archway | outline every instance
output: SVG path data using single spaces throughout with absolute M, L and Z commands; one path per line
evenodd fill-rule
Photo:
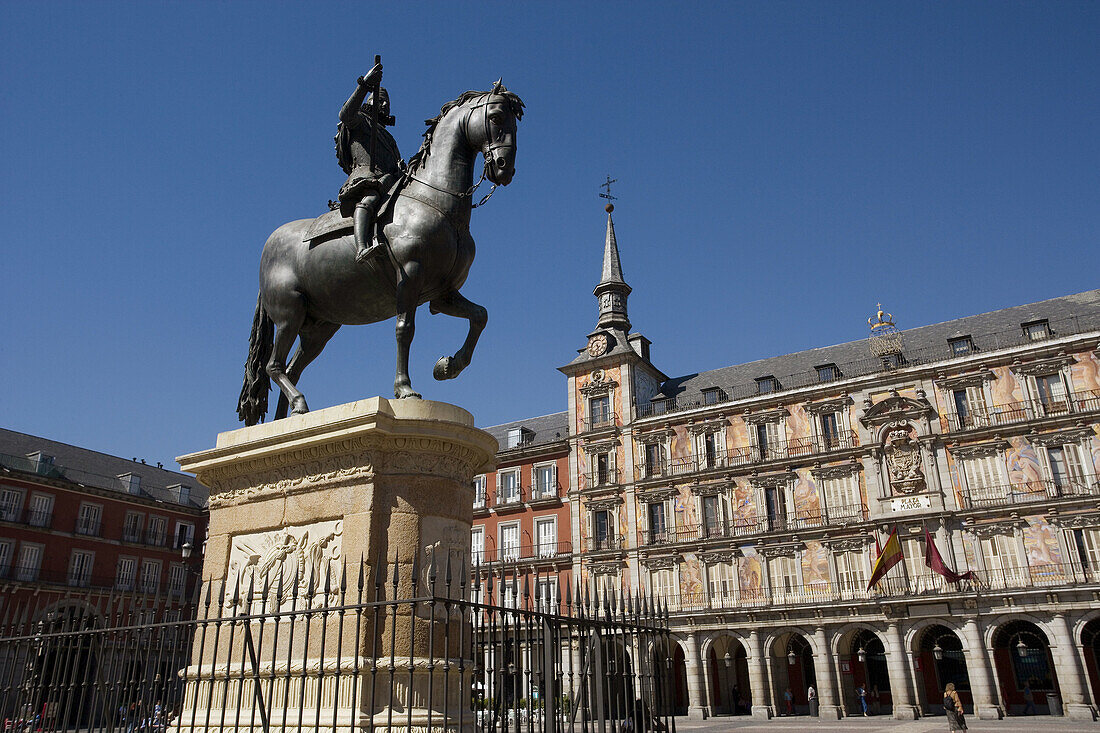
M 1089 621 L 1082 630 L 1082 642 L 1084 649 L 1084 657 L 1087 675 L 1094 700 L 1100 700 L 1100 617 Z
M 918 634 L 915 649 L 917 673 L 917 686 L 921 693 L 924 715 L 944 715 L 942 703 L 944 687 L 949 683 L 953 683 L 967 712 L 972 712 L 973 706 L 969 677 L 961 641 L 955 632 L 943 625 L 933 623 Z
M 686 659 L 683 647 L 672 639 L 671 650 L 663 643 L 654 648 L 653 657 L 653 667 L 657 684 L 657 695 L 658 715 L 686 715 L 689 703 L 687 687 Z
M 770 662 L 772 671 L 773 689 L 776 711 L 777 715 L 805 715 L 810 713 L 807 698 L 807 688 L 812 685 L 817 688 L 816 670 L 811 646 L 804 636 L 795 632 L 787 632 L 775 638 L 772 644 Z
M 863 708 L 859 691 L 863 690 L 868 715 L 892 714 L 893 710 L 890 683 L 884 644 L 874 631 L 864 626 L 848 632 L 840 639 L 838 647 L 842 689 L 841 693 L 847 716 L 863 715 Z
M 1000 626 L 993 634 L 994 660 L 1007 715 L 1050 714 L 1045 694 L 1057 691 L 1057 681 L 1047 636 L 1037 625 L 1029 621 L 1017 619 Z
M 621 720 L 627 717 L 633 708 L 633 701 L 638 697 L 638 692 L 635 688 L 635 676 L 630 652 L 620 640 L 604 639 L 598 651 L 602 651 L 601 659 L 593 660 L 593 664 L 599 663 L 602 674 L 602 679 L 592 678 L 591 698 L 596 708 L 601 697 L 606 709 L 606 717 L 610 720 Z M 603 687 L 602 691 L 597 691 L 596 685 Z
M 711 714 L 741 715 L 751 713 L 752 695 L 749 678 L 746 649 L 740 641 L 730 636 L 719 636 L 711 643 L 707 653 L 707 677 L 712 705 Z

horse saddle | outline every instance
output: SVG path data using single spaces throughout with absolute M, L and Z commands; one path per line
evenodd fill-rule
M 338 207 L 314 219 L 303 237 L 303 242 L 310 242 L 317 239 L 342 236 L 346 233 L 350 233 L 354 226 L 353 218 L 342 216 L 340 211 Z M 390 209 L 398 191 L 404 185 L 404 178 L 400 176 L 387 192 L 374 218 L 373 237 L 377 240 L 380 227 L 389 221 Z

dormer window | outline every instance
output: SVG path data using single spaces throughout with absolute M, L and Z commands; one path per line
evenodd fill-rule
M 703 404 L 708 405 L 712 405 L 725 401 L 729 398 L 723 389 L 716 387 L 702 389 Z
M 964 336 L 959 336 L 948 339 L 948 344 L 953 356 L 961 356 L 973 353 L 977 350 L 973 343 L 971 336 L 968 335 Z
M 883 367 L 888 370 L 896 369 L 905 365 L 905 357 L 900 353 L 889 353 L 882 356 Z
M 768 375 L 770 376 L 761 377 L 756 379 L 757 389 L 757 394 L 764 394 L 773 392 L 778 390 L 780 386 L 778 381 L 774 376 Z
M 523 427 L 510 428 L 507 434 L 506 443 L 506 449 L 511 449 L 527 445 L 533 442 L 535 432 Z
M 1028 341 L 1037 341 L 1044 340 L 1051 337 L 1052 335 L 1048 319 L 1042 319 L 1020 324 Z
M 836 364 L 832 363 L 816 366 L 815 368 L 819 382 L 830 382 L 839 379 L 841 375 L 839 369 Z

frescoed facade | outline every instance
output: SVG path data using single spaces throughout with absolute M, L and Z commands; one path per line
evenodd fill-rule
M 670 379 L 651 360 L 649 340 L 631 329 L 615 230 L 609 213 L 601 278 L 597 285 L 598 321 L 577 357 L 566 366 L 568 409 L 555 417 L 563 431 L 538 441 L 562 466 L 561 527 L 568 526 L 572 551 L 562 580 L 588 593 L 655 597 L 666 607 L 679 647 L 669 652 L 676 712 L 696 717 L 745 713 L 766 719 L 786 709 L 785 689 L 791 686 L 796 713 L 808 712 L 807 686 L 815 686 L 822 717 L 861 714 L 857 688 L 866 689 L 869 711 L 905 719 L 942 713 L 942 686 L 954 681 L 968 710 L 985 719 L 1022 714 L 1030 701 L 1038 711 L 1094 720 L 1100 693 L 1100 611 L 1094 608 L 1100 589 L 1100 289 L 902 331 L 883 310 L 871 319 L 868 338 Z M 904 560 L 869 588 L 875 558 L 892 532 L 896 531 Z M 504 433 L 531 420 L 491 429 L 504 444 Z M 487 530 L 503 518 L 482 510 Z M 513 466 L 512 452 L 504 448 L 501 465 Z

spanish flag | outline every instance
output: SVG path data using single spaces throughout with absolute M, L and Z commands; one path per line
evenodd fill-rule
M 903 555 L 897 533 L 896 524 L 877 557 L 868 586 L 868 590 L 872 589 L 881 578 L 894 566 L 903 560 Z

